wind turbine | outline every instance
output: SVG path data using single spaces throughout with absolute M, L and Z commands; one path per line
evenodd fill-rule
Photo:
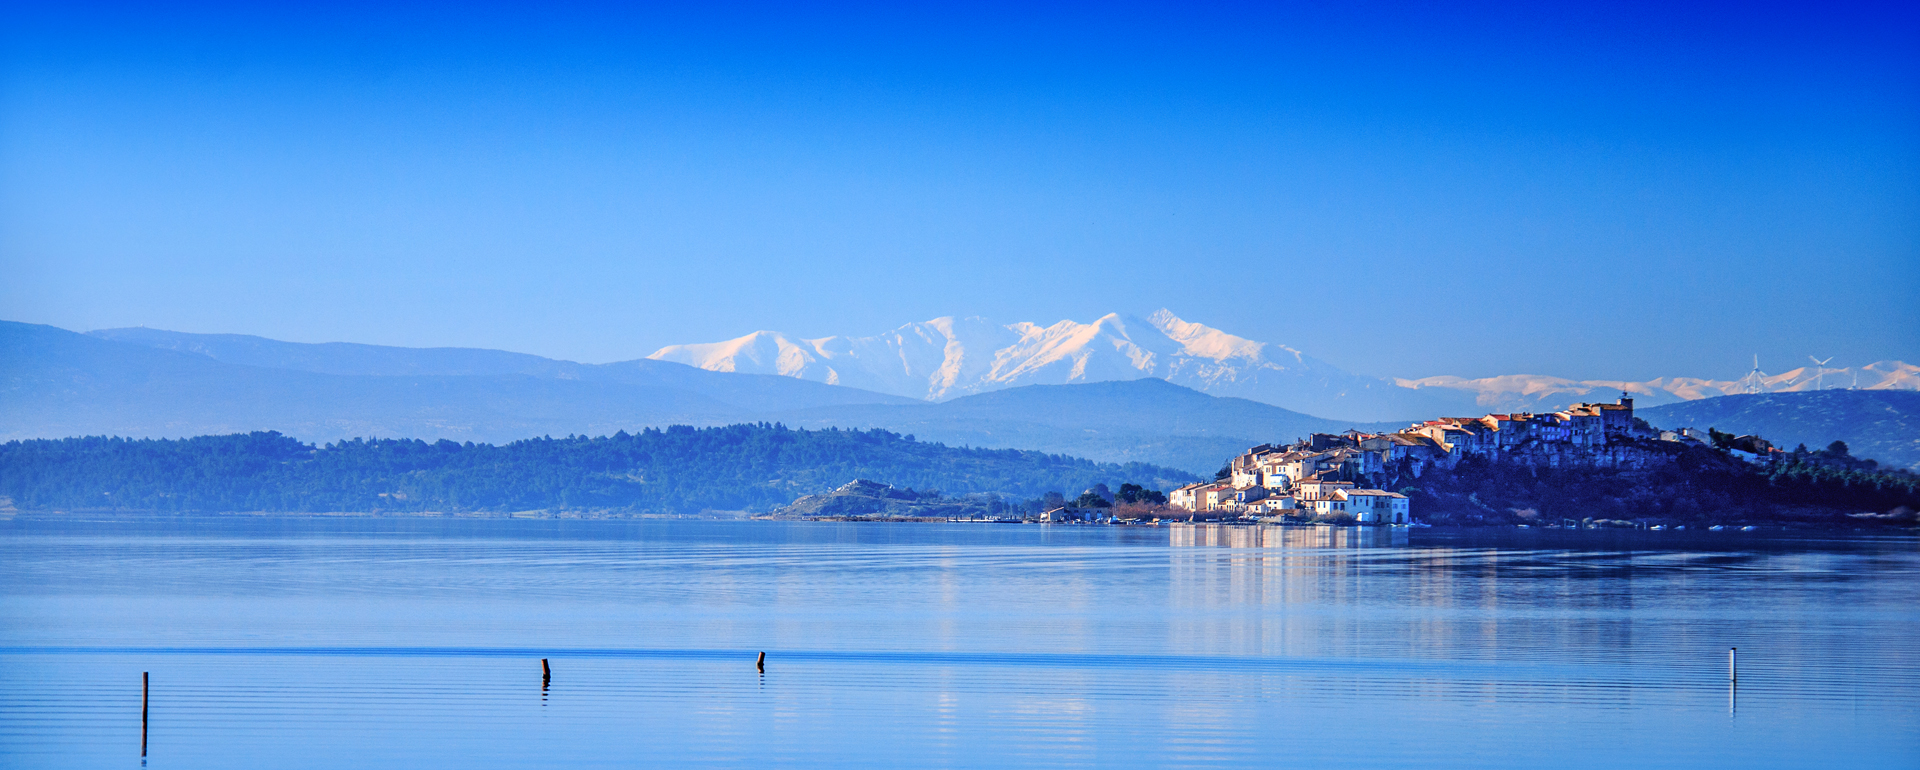
M 1831 356 L 1824 360 L 1817 359 L 1810 355 L 1809 359 L 1815 363 L 1817 367 L 1816 382 L 1816 390 L 1823 390 L 1823 385 L 1825 369 L 1826 364 L 1834 358 Z
M 1748 394 L 1755 394 L 1763 392 L 1768 389 L 1764 380 L 1765 374 L 1758 368 L 1757 353 L 1754 357 L 1754 365 L 1752 370 L 1740 383 Z

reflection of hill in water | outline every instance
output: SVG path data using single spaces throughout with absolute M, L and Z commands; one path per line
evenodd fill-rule
M 1176 523 L 1169 525 L 1169 544 L 1173 546 L 1205 546 L 1235 548 L 1351 548 L 1401 546 L 1408 544 L 1408 530 L 1400 527 L 1269 526 L 1248 526 Z

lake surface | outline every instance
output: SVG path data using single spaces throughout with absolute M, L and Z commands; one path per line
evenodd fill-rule
M 0 767 L 312 768 L 744 766 L 1087 767 L 1920 767 L 1920 552 L 1913 537 L 1770 538 L 1751 533 L 1467 532 L 1198 527 L 1173 529 L 827 523 L 214 518 L 80 523 L 21 518 L 0 523 Z M 141 672 L 152 672 L 146 758 L 141 757 Z M 1727 649 L 1740 648 L 1738 689 L 1728 685 Z

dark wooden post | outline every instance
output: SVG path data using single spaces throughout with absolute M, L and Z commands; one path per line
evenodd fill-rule
M 764 675 L 764 666 L 766 655 L 767 654 L 763 651 L 759 653 L 756 665 L 758 672 Z
M 149 700 L 149 672 L 143 672 L 142 711 L 142 740 L 141 755 L 144 759 L 147 755 L 148 710 Z

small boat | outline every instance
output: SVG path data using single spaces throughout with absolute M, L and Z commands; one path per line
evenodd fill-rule
M 1740 531 L 1745 532 L 1749 532 L 1756 531 L 1759 527 L 1752 525 L 1748 525 L 1740 528 Z
M 1654 531 L 1664 531 L 1667 527 L 1664 525 L 1653 525 L 1648 528 L 1649 530 Z
M 1709 531 L 1722 531 L 1727 528 L 1723 525 L 1715 525 L 1708 527 Z

